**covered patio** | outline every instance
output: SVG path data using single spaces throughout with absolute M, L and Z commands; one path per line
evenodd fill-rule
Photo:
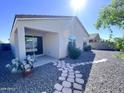
M 58 59 L 48 56 L 44 56 L 46 55 L 42 56 L 37 56 L 35 61 L 33 65 L 34 67 L 38 67 L 52 62 L 53 63 L 58 61 Z

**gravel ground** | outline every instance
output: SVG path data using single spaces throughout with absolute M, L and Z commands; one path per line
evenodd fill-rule
M 55 83 L 59 82 L 58 79 L 58 78 L 60 75 L 60 71 L 58 71 L 56 67 L 51 63 L 49 63 L 45 65 L 41 66 L 37 68 L 34 68 L 33 73 L 33 74 L 29 76 L 24 78 L 21 74 L 11 74 L 5 67 L 6 64 L 10 62 L 13 57 L 11 51 L 5 51 L 0 54 L 0 93 L 40 93 L 44 91 L 46 91 L 48 93 L 53 93 L 54 89 L 53 86 L 54 88 Z
M 107 58 L 109 60 L 106 62 L 100 63 L 87 65 L 83 66 L 79 66 L 75 68 L 75 70 L 79 70 L 83 75 L 84 81 L 85 79 L 84 89 L 83 93 L 124 93 L 124 61 L 113 57 L 113 55 L 118 53 L 120 52 L 110 51 L 100 51 L 94 50 L 96 51 L 92 51 L 95 53 L 95 57 L 94 60 L 99 60 L 103 58 Z
M 53 88 L 55 84 L 56 83 L 58 82 L 58 78 L 60 75 L 60 73 L 55 66 L 54 67 L 52 63 L 48 63 L 48 64 L 42 66 L 34 69 L 33 74 L 29 76 L 24 78 L 25 77 L 23 77 L 19 74 L 17 75 L 16 73 L 15 75 L 13 74 L 8 75 L 8 79 L 3 82 L 4 81 L 0 81 L 0 87 L 2 88 L 6 88 L 8 87 L 13 89 L 9 91 L 0 91 L 3 93 L 7 93 L 5 92 L 9 93 L 13 92 L 14 93 L 40 93 L 44 91 L 46 91 L 48 93 L 52 93 L 54 90 L 54 88 Z
M 110 62 L 108 63 L 101 63 L 93 65 L 92 64 L 92 69 L 88 79 L 88 81 L 86 85 L 86 88 L 85 93 L 124 93 L 124 71 L 123 67 L 124 69 L 124 64 L 122 63 L 114 62 Z
M 78 66 L 73 69 L 75 70 L 79 70 L 82 74 L 85 81 L 85 83 L 83 87 L 84 90 L 83 93 L 124 93 L 124 61 L 118 59 L 113 57 L 113 55 L 118 53 L 120 52 L 110 51 L 100 51 L 94 50 L 91 52 L 83 52 L 79 59 L 75 60 L 72 60 L 68 58 L 65 59 L 66 62 L 71 63 L 77 63 L 103 59 L 103 58 L 107 58 L 109 60 L 106 62 L 94 64 L 91 64 L 82 66 Z M 2 53 L 4 54 L 0 54 L 0 93 L 41 93 L 42 91 L 46 91 L 48 93 L 53 93 L 54 89 L 55 88 L 53 88 L 55 84 L 60 82 L 58 79 L 59 75 L 60 77 L 61 72 L 57 70 L 57 68 L 51 63 L 44 65 L 34 69 L 33 74 L 25 78 L 23 77 L 19 74 L 11 74 L 4 66 L 13 58 L 11 55 L 7 55 L 10 53 Z M 6 92 L 4 88 L 8 88 Z

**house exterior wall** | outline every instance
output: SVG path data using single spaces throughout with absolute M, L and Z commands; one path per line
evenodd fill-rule
M 89 40 L 88 37 L 89 39 L 87 32 L 86 32 L 84 27 L 82 26 L 81 25 L 75 18 L 73 21 L 73 23 L 70 28 L 70 36 L 75 36 L 76 38 L 76 44 L 77 48 L 81 49 L 82 51 L 83 47 L 83 43 L 86 42 L 88 43 L 86 44 L 89 44 Z
M 68 19 L 18 19 L 18 21 L 20 21 L 24 27 L 36 29 L 41 30 L 48 32 L 56 32 L 57 33 L 65 31 L 67 29 L 68 25 L 71 21 Z
M 16 51 L 16 55 L 18 55 L 19 59 L 24 59 L 26 55 L 25 44 L 25 35 L 38 35 L 43 36 L 43 52 L 46 56 L 47 55 L 57 58 L 63 58 L 67 56 L 67 49 L 69 38 L 72 34 L 73 35 L 76 37 L 76 42 L 77 48 L 83 49 L 83 42 L 87 42 L 88 44 L 88 35 L 85 30 L 84 27 L 82 27 L 78 21 L 79 20 L 73 19 L 75 20 L 69 19 L 36 19 L 26 19 L 20 18 L 22 19 L 17 19 L 16 24 L 18 26 L 14 26 L 11 35 L 10 40 L 13 50 Z M 35 29 L 41 31 L 40 35 L 38 31 L 38 33 L 34 33 L 36 31 L 33 31 L 33 33 L 29 33 L 25 33 L 25 29 L 23 28 L 28 28 Z M 18 33 L 15 36 L 14 34 L 16 28 Z M 17 41 L 16 42 L 14 38 L 16 38 Z
M 44 50 L 44 54 L 47 55 L 48 55 L 55 58 L 60 58 L 59 51 L 60 48 L 59 43 L 59 34 L 53 33 L 46 33 L 44 37 L 44 48 L 45 46 Z
M 59 34 L 59 38 L 61 38 L 59 40 L 60 44 L 59 42 L 60 49 L 59 47 L 60 51 L 59 49 L 60 53 L 59 51 L 60 58 L 63 58 L 67 56 L 67 50 L 69 38 L 69 34 L 70 34 L 69 30 L 65 30 L 67 31 L 64 31 Z

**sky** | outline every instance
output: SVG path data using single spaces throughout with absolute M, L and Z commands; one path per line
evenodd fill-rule
M 110 3 L 110 0 L 86 0 L 86 2 L 85 7 L 77 11 L 74 11 L 73 7 L 70 4 L 71 0 L 1 0 L 0 5 L 0 12 L 1 10 L 0 18 L 0 40 L 6 43 L 7 43 L 9 38 L 13 21 L 16 14 L 28 14 L 45 15 L 56 15 L 77 16 L 88 32 L 89 34 L 92 33 L 99 33 L 101 38 L 104 39 L 108 39 L 109 35 L 109 31 L 104 29 L 96 30 L 95 26 L 94 25 L 96 21 L 97 17 L 98 19 L 99 12 L 102 8 Z M 116 27 L 113 29 L 114 31 L 113 35 L 116 37 L 118 37 L 122 36 L 124 31 L 120 30 Z

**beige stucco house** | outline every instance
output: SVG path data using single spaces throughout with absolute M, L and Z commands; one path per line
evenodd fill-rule
M 81 49 L 83 48 L 83 44 L 84 42 L 88 43 L 89 42 L 88 37 L 89 39 L 89 36 L 86 30 L 79 20 L 76 16 L 52 16 L 34 15 L 16 15 L 14 20 L 10 36 L 10 41 L 14 55 L 20 59 L 21 60 L 23 60 L 26 56 L 26 55 L 35 53 L 37 55 L 47 55 L 56 58 L 63 58 L 67 56 L 67 47 L 69 40 L 69 38 L 74 37 L 75 37 L 76 46 Z

